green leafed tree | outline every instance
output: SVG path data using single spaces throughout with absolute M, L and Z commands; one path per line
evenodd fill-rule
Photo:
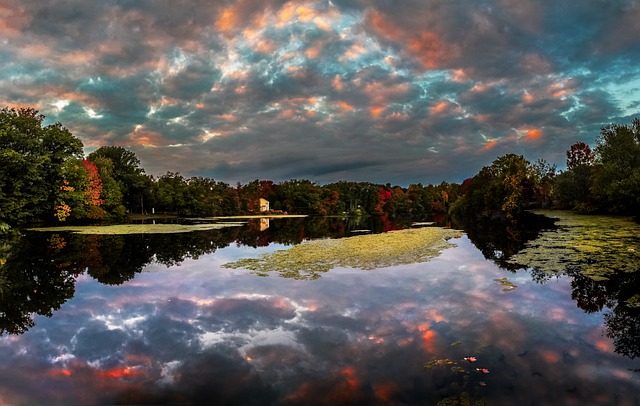
M 100 196 L 102 203 L 102 207 L 105 212 L 105 218 L 113 220 L 122 219 L 126 214 L 126 210 L 123 204 L 123 196 L 119 186 L 113 175 L 113 163 L 109 158 L 101 157 L 97 157 L 93 162 L 96 167 L 97 167 L 100 178 L 102 181 L 102 188 Z
M 523 210 L 535 201 L 537 178 L 536 169 L 522 155 L 508 154 L 498 158 L 489 166 L 484 168 L 472 178 L 465 181 L 460 188 L 461 197 L 456 202 L 451 209 L 452 213 L 462 220 L 472 220 L 478 218 L 500 218 L 513 219 L 522 214 Z
M 566 151 L 567 161 L 566 159 L 567 171 L 560 174 L 554 182 L 553 191 L 554 204 L 560 208 L 570 208 L 585 213 L 592 212 L 596 210 L 592 193 L 592 180 L 594 171 L 595 157 L 590 147 L 585 142 L 576 142 Z
M 638 214 L 640 206 L 640 119 L 635 118 L 630 125 L 610 125 L 602 129 L 595 148 L 596 162 L 594 169 L 592 191 L 601 208 L 606 211 L 616 213 Z
M 44 219 L 51 219 L 51 213 L 61 192 L 59 186 L 63 184 L 65 163 L 70 159 L 83 157 L 82 142 L 59 123 L 44 125 L 45 117 L 33 108 L 2 108 L 0 112 L 0 222 L 14 226 Z
M 112 164 L 111 173 L 112 177 L 116 181 L 121 192 L 124 206 L 131 212 L 141 212 L 144 208 L 144 199 L 149 197 L 150 192 L 149 187 L 149 179 L 145 173 L 144 169 L 140 166 L 140 162 L 135 153 L 119 146 L 103 146 L 88 155 L 88 160 L 94 162 L 99 158 L 106 158 L 110 160 Z

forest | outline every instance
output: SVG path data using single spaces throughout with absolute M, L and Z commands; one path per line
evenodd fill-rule
M 176 215 L 186 217 L 204 217 L 254 214 L 259 212 L 259 198 L 269 200 L 271 213 L 319 215 L 367 215 L 385 218 L 405 217 L 437 220 L 448 216 L 464 223 L 483 219 L 496 220 L 515 220 L 526 210 L 536 208 L 570 209 L 582 213 L 603 213 L 637 215 L 640 204 L 640 119 L 636 118 L 628 125 L 611 124 L 603 128 L 593 149 L 584 142 L 574 143 L 566 152 L 566 171 L 540 159 L 532 163 L 520 155 L 508 154 L 500 157 L 460 184 L 443 182 L 437 185 L 412 184 L 407 187 L 388 184 L 343 181 L 322 185 L 303 179 L 276 182 L 257 179 L 248 183 L 232 185 L 204 177 L 185 177 L 175 171 L 155 176 L 146 173 L 135 153 L 120 146 L 102 146 L 84 157 L 83 142 L 60 123 L 45 125 L 43 115 L 33 108 L 5 108 L 0 109 L 0 233 L 27 225 L 66 222 L 83 223 L 101 221 L 122 222 L 131 214 Z

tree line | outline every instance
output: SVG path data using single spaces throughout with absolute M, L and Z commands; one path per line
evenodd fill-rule
M 630 125 L 612 124 L 602 128 L 593 151 L 585 142 L 575 142 L 566 152 L 566 170 L 562 171 L 542 160 L 531 163 L 520 155 L 508 154 L 497 159 L 489 166 L 483 168 L 479 173 L 463 182 L 459 189 L 459 198 L 451 208 L 449 214 L 468 220 L 480 218 L 511 219 L 520 217 L 524 210 L 532 208 L 546 208 L 569 209 L 585 214 L 600 213 L 634 215 L 640 214 L 640 119 L 635 118 Z
M 343 181 L 322 185 L 306 180 L 294 179 L 276 183 L 267 179 L 233 185 L 204 177 L 186 177 L 172 171 L 158 176 L 147 175 L 134 152 L 118 146 L 103 146 L 84 157 L 82 142 L 60 123 L 44 125 L 44 116 L 32 108 L 2 108 L 0 112 L 0 231 L 29 224 L 68 221 L 123 221 L 129 213 L 168 214 L 191 217 L 204 217 L 258 213 L 260 197 L 269 200 L 271 211 L 295 214 L 324 215 L 373 215 L 392 218 L 403 216 L 419 219 L 436 219 L 449 214 L 464 220 L 477 218 L 514 219 L 528 208 L 553 207 L 573 209 L 583 212 L 635 213 L 640 204 L 640 120 L 634 119 L 631 125 L 611 125 L 603 128 L 594 150 L 579 141 L 567 151 L 567 171 L 562 171 L 542 160 L 532 163 L 520 155 L 510 154 L 501 157 L 461 184 L 443 182 L 438 185 L 413 184 L 408 187 L 362 182 Z

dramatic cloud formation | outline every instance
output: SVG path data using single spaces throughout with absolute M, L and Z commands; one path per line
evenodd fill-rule
M 627 123 L 640 113 L 640 39 L 640 3 L 634 0 L 604 2 L 488 0 L 484 1 L 392 0 L 281 1 L 277 0 L 177 1 L 63 1 L 29 2 L 7 0 L 0 3 L 0 106 L 35 106 L 52 121 L 60 121 L 84 141 L 88 152 L 102 145 L 122 145 L 135 151 L 150 175 L 173 171 L 230 182 L 269 179 L 307 178 L 322 183 L 344 179 L 404 184 L 462 180 L 509 151 L 563 165 L 565 150 L 578 139 L 593 144 L 601 126 L 614 122 Z

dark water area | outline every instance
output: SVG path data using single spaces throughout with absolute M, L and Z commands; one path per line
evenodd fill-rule
M 597 281 L 570 267 L 552 275 L 508 261 L 556 223 L 548 218 L 532 217 L 517 225 L 477 224 L 432 261 L 370 270 L 335 268 L 315 280 L 295 280 L 277 276 L 259 277 L 244 269 L 228 269 L 222 265 L 243 258 L 255 258 L 311 239 L 344 237 L 411 227 L 411 221 L 391 222 L 383 219 L 299 218 L 248 221 L 245 226 L 187 233 L 107 236 L 33 232 L 0 241 L 0 404 L 16 405 L 61 404 L 254 404 L 258 405 L 357 404 L 385 405 L 478 404 L 639 405 L 640 401 L 640 310 L 631 299 L 640 292 L 639 272 L 623 272 Z

